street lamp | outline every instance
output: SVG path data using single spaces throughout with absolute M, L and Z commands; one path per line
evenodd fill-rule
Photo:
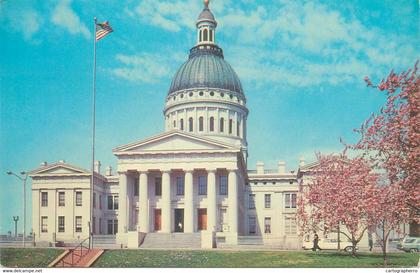
M 26 225 L 26 182 L 28 175 L 25 171 L 21 171 L 20 174 L 21 175 L 18 175 L 11 171 L 8 171 L 7 173 L 8 175 L 12 175 L 16 177 L 23 182 L 23 247 L 25 247 Z

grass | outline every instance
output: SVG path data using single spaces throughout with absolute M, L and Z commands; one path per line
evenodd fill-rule
M 0 248 L 0 262 L 1 266 L 8 267 L 22 267 L 26 268 L 35 267 L 47 267 L 49 263 L 53 261 L 57 256 L 61 254 L 64 250 L 60 249 L 42 248 Z
M 297 268 L 304 267 L 343 267 L 347 268 L 356 267 L 382 267 L 384 262 L 380 253 L 359 253 L 358 258 L 354 258 L 345 253 L 325 252 L 321 252 L 315 253 L 311 252 L 275 251 L 208 251 L 154 250 L 108 250 L 95 262 L 94 267 L 182 267 L 192 268 L 203 267 L 229 268 L 240 267 L 244 268 L 297 267 Z M 420 255 L 408 253 L 393 253 L 389 255 L 388 267 L 413 267 L 417 265 Z

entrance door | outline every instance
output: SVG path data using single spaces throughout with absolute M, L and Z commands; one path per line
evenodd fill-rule
M 155 209 L 154 212 L 154 230 L 157 231 L 161 230 L 161 209 Z
M 174 222 L 175 226 L 174 228 L 175 232 L 183 232 L 184 230 L 184 209 L 175 209 L 175 220 Z
M 207 209 L 205 208 L 199 208 L 198 211 L 198 230 L 206 230 L 207 228 Z

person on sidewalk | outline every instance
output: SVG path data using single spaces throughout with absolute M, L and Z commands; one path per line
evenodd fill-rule
M 319 240 L 319 238 L 317 234 L 315 232 L 313 242 L 313 246 L 312 250 L 314 251 L 319 250 L 321 251 L 322 250 L 319 246 L 318 244 Z

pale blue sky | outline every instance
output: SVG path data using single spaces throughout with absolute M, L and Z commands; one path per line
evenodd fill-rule
M 108 20 L 115 31 L 98 43 L 97 90 L 97 157 L 103 164 L 115 166 L 115 159 L 111 151 L 116 146 L 159 133 L 163 130 L 163 105 L 171 80 L 177 69 L 187 58 L 188 51 L 195 43 L 195 21 L 202 7 L 202 0 L 142 1 L 86 1 L 17 1 L 0 1 L 0 209 L 1 213 L 0 234 L 13 229 L 12 215 L 21 215 L 22 189 L 20 182 L 4 174 L 8 170 L 18 171 L 36 169 L 42 161 L 55 162 L 61 160 L 89 169 L 91 134 L 92 43 L 93 16 L 97 16 L 100 21 Z M 248 132 L 250 170 L 259 159 L 274 169 L 278 160 L 287 160 L 288 169 L 296 169 L 299 157 L 304 156 L 308 162 L 314 159 L 314 151 L 332 152 L 341 150 L 340 136 L 348 142 L 356 141 L 357 137 L 352 130 L 357 127 L 384 102 L 384 95 L 365 88 L 363 77 L 368 75 L 377 80 L 384 76 L 393 68 L 400 70 L 410 67 L 419 56 L 419 1 L 367 0 L 347 1 L 288 1 L 212 0 L 210 6 L 218 20 L 217 42 L 224 50 L 226 60 L 234 67 L 241 79 L 248 101 L 249 115 Z

